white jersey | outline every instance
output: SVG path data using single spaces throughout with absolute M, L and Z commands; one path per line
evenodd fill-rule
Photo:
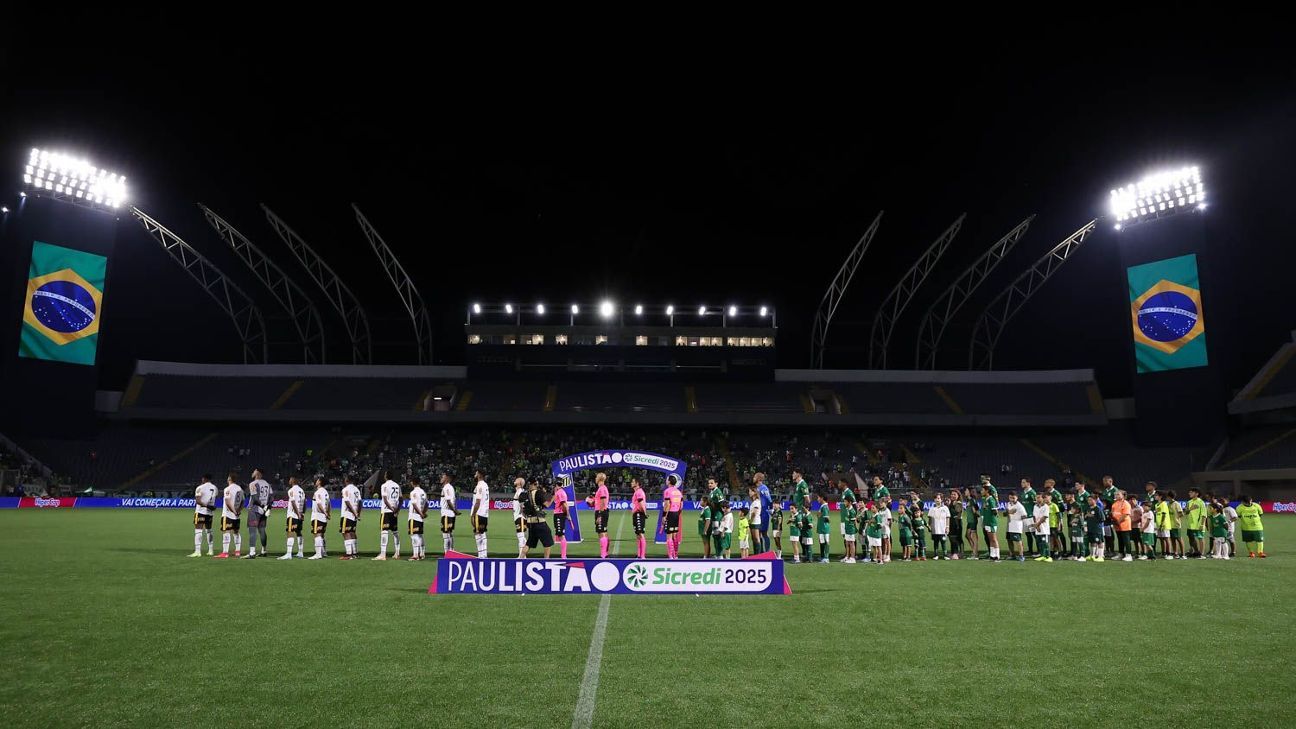
M 942 505 L 931 507 L 926 513 L 931 519 L 931 530 L 933 535 L 944 535 L 948 534 L 950 515 L 949 507 Z
M 424 517 L 422 513 L 426 508 L 427 502 L 427 495 L 424 489 L 417 486 L 410 491 L 409 500 L 409 520 L 420 522 L 424 522 Z
M 523 498 L 526 493 L 526 489 L 517 489 L 512 502 L 513 513 L 513 517 L 515 521 L 523 518 Z
M 1019 502 L 1011 503 L 1006 506 L 1006 512 L 1008 519 L 1008 533 L 1023 533 L 1023 521 L 1027 516 L 1024 506 Z
M 734 528 L 733 512 L 729 512 L 724 514 L 721 522 L 721 526 L 720 530 L 722 534 L 729 534 L 733 532 Z
M 303 518 L 305 499 L 305 493 L 301 486 L 294 484 L 289 488 L 287 498 L 287 514 L 288 518 L 300 520 Z
M 239 518 L 239 514 L 233 510 L 232 504 L 237 503 L 241 505 L 244 499 L 244 492 L 240 485 L 236 484 L 230 484 L 225 488 L 223 493 L 222 518 L 235 519 Z
M 217 494 L 217 489 L 213 483 L 205 482 L 196 488 L 195 493 L 195 513 L 199 515 L 207 516 L 212 514 L 212 508 L 214 507 Z M 212 506 L 202 506 L 203 502 Z
M 313 494 L 311 520 L 323 523 L 327 523 L 329 510 L 330 498 L 326 489 L 320 485 Z
M 477 482 L 474 491 L 474 498 L 478 503 L 476 514 L 478 517 L 489 518 L 490 494 L 488 484 L 483 480 Z
M 440 507 L 440 514 L 444 517 L 451 517 L 455 516 L 454 506 L 455 504 L 455 492 L 452 484 L 447 483 L 443 485 L 441 492 Z
M 384 482 L 380 488 L 380 492 L 382 499 L 381 513 L 383 514 L 400 512 L 401 488 L 396 482 L 389 480 Z M 388 506 L 388 500 L 396 504 L 394 509 Z
M 1034 527 L 1035 532 L 1041 536 L 1047 536 L 1050 534 L 1049 515 L 1049 506 L 1042 504 L 1037 504 L 1033 509 L 1032 519 L 1040 521 L 1038 525 Z
M 1155 514 L 1154 507 L 1145 507 L 1142 514 L 1141 523 L 1139 527 L 1142 533 L 1154 534 L 1156 530 L 1155 523 Z
M 343 489 L 341 494 L 342 500 L 342 517 L 345 519 L 350 519 L 358 523 L 359 517 L 361 494 L 359 488 L 353 484 L 347 484 Z
M 1235 523 L 1237 521 L 1238 517 L 1236 510 L 1230 505 L 1226 504 L 1222 511 L 1227 520 L 1227 531 L 1230 537 L 1234 535 Z
M 762 522 L 761 511 L 761 501 L 760 503 L 759 493 L 757 498 L 753 500 L 749 508 L 749 522 L 752 529 L 759 529 Z

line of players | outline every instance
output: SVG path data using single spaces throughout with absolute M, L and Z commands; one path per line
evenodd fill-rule
M 217 490 L 210 475 L 204 475 L 201 484 L 195 489 L 194 550 L 189 557 L 201 557 L 204 542 L 208 555 L 220 559 L 237 558 L 256 559 L 259 540 L 262 556 L 269 556 L 265 528 L 273 505 L 273 492 L 259 470 L 254 470 L 246 493 L 232 472 L 227 477 L 220 507 L 216 506 Z M 393 546 L 392 559 L 401 559 L 401 541 L 398 521 L 402 498 L 402 489 L 388 470 L 380 487 L 380 551 L 374 560 L 386 561 L 389 543 Z M 290 560 L 304 556 L 305 538 L 306 493 L 295 476 L 289 479 L 285 511 L 286 552 L 277 559 Z M 362 493 L 353 478 L 342 489 L 338 530 L 342 537 L 344 553 L 338 559 L 353 560 L 358 558 L 357 531 L 362 512 Z M 327 559 L 326 535 L 332 516 L 331 498 L 323 478 L 317 478 L 310 502 L 309 529 L 314 541 L 314 553 L 309 559 Z M 418 478 L 411 478 L 407 524 L 411 545 L 410 562 L 425 559 L 424 525 L 428 518 L 429 497 Z M 489 488 L 479 470 L 469 512 L 479 557 L 487 555 L 487 531 L 490 503 Z M 445 552 L 454 549 L 454 529 L 460 510 L 456 508 L 455 491 L 450 474 L 443 472 L 440 476 L 440 526 Z M 212 527 L 214 512 L 219 507 L 222 548 L 219 554 L 214 553 Z M 249 549 L 247 556 L 241 553 L 241 520 L 247 513 Z

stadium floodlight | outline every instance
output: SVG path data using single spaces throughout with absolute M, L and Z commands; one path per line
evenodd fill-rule
M 766 317 L 768 314 L 768 308 L 764 306 L 762 306 L 759 311 L 759 315 L 762 317 Z
M 10 209 L 6 206 L 0 206 L 0 214 L 8 213 Z
M 1132 224 L 1169 216 L 1190 209 L 1201 210 L 1205 208 L 1206 193 L 1199 166 L 1188 166 L 1176 169 L 1156 172 L 1148 175 L 1138 182 L 1112 190 L 1110 198 L 1110 212 L 1116 218 L 1115 229 L 1120 230 Z
M 640 303 L 635 306 L 634 313 L 637 315 L 643 315 L 643 307 Z
M 612 302 L 607 300 L 600 303 L 599 311 L 601 316 L 605 319 L 609 319 L 613 316 L 614 310 L 614 306 Z
M 572 306 L 571 304 L 571 314 L 575 315 L 579 314 L 579 307 L 577 304 L 573 304 Z
M 506 303 L 505 306 L 505 311 L 508 315 L 513 313 L 513 308 L 511 304 Z
M 482 309 L 480 303 L 473 303 L 472 306 L 472 310 L 474 314 L 481 314 Z
M 125 176 L 96 167 L 87 160 L 66 154 L 33 148 L 23 171 L 23 184 L 38 194 L 92 207 L 117 208 L 128 199 Z M 27 197 L 25 189 L 21 195 Z
M 674 305 L 667 305 L 665 312 L 667 316 L 673 316 L 674 312 Z
M 707 311 L 705 306 L 700 306 L 698 310 L 698 315 L 701 316 L 705 316 Z
M 737 306 L 731 305 L 728 310 L 728 316 L 733 317 L 737 315 Z
M 542 302 L 536 306 L 536 313 L 540 315 L 545 315 L 545 306 Z

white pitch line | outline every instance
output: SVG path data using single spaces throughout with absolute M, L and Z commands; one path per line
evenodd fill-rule
M 588 729 L 592 724 L 600 673 L 603 648 L 605 638 L 610 600 L 610 595 L 604 594 L 601 598 L 575 711 L 572 724 L 572 729 Z M 617 531 L 609 556 L 614 558 L 619 550 L 621 536 L 626 519 L 620 518 Z

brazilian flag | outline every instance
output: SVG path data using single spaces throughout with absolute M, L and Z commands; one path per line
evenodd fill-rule
M 1144 373 L 1205 366 L 1208 364 L 1203 313 L 1196 257 L 1192 254 L 1127 268 L 1131 316 L 1137 372 Z
M 87 365 L 95 363 L 107 261 L 105 257 L 35 240 L 32 250 L 19 349 L 19 356 Z

